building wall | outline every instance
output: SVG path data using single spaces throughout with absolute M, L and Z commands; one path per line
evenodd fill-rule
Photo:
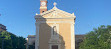
M 28 38 L 28 42 L 27 40 L 28 45 L 33 45 L 35 42 L 35 37 L 31 38 Z
M 39 49 L 50 49 L 49 40 L 50 42 L 51 37 L 51 33 L 52 25 L 54 25 L 54 24 L 59 26 L 59 33 L 57 32 L 59 36 L 59 39 L 62 41 L 60 47 L 61 45 L 60 49 L 76 49 L 74 48 L 75 44 L 74 46 L 75 42 L 74 44 L 75 39 L 74 41 L 75 38 L 74 33 L 74 22 L 75 24 L 74 20 L 75 18 L 74 14 L 70 14 L 66 12 L 59 10 L 53 10 L 55 11 L 46 12 L 46 14 L 44 13 L 40 15 L 38 15 L 34 18 L 36 18 L 36 45 L 35 43 L 36 47 L 35 45 L 36 49 L 37 49 L 37 46 L 39 46 Z M 39 38 L 39 43 L 38 41 Z M 37 44 L 38 43 L 40 44 Z
M 39 37 L 39 45 L 40 47 L 38 48 L 43 49 L 49 49 L 49 44 L 48 43 L 51 37 L 51 25 L 53 25 L 53 23 L 49 23 L 49 24 L 42 23 L 41 25 L 40 23 L 40 27 L 39 34 L 40 32 Z M 63 45 L 67 48 L 65 49 L 71 49 L 71 38 L 70 25 L 69 23 L 58 23 L 59 25 L 59 37 L 62 38 L 63 42 L 65 42 L 65 45 Z M 64 26 L 65 26 L 65 27 L 64 28 Z
M 48 43 L 51 36 L 51 28 L 48 24 L 44 23 L 41 23 L 39 29 L 39 48 L 42 49 L 49 49 L 49 44 Z
M 85 37 L 85 35 L 75 35 L 75 45 L 76 47 L 74 48 L 79 49 L 80 45 L 80 43 L 82 43 Z
M 39 48 L 42 49 L 49 49 L 49 43 L 48 43 L 51 37 L 51 27 L 52 29 L 51 25 L 56 24 L 54 23 L 50 23 L 46 22 L 48 23 L 41 23 L 39 29 Z M 63 45 L 61 45 L 61 49 L 63 49 L 64 45 L 65 47 L 65 49 L 71 49 L 71 23 L 67 23 L 69 22 L 65 23 L 56 23 L 57 24 L 59 25 L 59 36 L 63 43 L 66 43 Z M 60 20 L 56 20 L 54 21 L 59 21 L 63 20 L 65 21 L 69 21 L 71 20 L 67 20 L 61 19 L 62 20 L 58 19 Z M 47 20 L 50 21 L 52 20 Z
M 68 23 L 60 23 L 59 28 L 60 26 L 60 35 L 62 36 L 63 40 L 63 42 L 65 43 L 64 47 L 65 45 L 65 49 L 71 49 L 71 31 L 70 24 Z

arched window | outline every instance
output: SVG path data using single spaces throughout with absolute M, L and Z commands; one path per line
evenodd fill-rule
M 53 28 L 53 35 L 57 35 L 57 29 L 55 25 Z

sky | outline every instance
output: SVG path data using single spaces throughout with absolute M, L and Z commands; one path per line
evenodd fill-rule
M 48 10 L 52 9 L 53 7 L 53 3 L 56 2 L 57 4 L 57 8 L 67 12 L 72 13 L 74 12 L 76 17 L 75 26 L 75 32 L 76 36 L 78 34 L 84 34 L 88 33 L 88 32 L 93 30 L 93 28 L 97 28 L 102 25 L 111 25 L 111 0 L 48 0 Z M 6 26 L 7 27 L 7 31 L 12 33 L 18 36 L 22 36 L 26 38 L 29 35 L 35 35 L 36 28 L 35 27 L 35 21 L 34 17 L 37 12 L 39 15 L 40 1 L 41 0 L 9 0 L 11 1 L 7 0 L 0 0 L 0 15 L 1 13 L 0 19 L 0 23 Z

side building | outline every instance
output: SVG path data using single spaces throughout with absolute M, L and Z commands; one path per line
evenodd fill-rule
M 79 49 L 81 41 L 82 42 L 83 42 L 85 35 L 75 35 L 75 48 L 78 49 Z
M 0 25 L 0 32 L 8 30 L 5 28 L 7 27 L 1 24 Z

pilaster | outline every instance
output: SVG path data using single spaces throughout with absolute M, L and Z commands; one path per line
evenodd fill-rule
M 75 23 L 71 23 L 71 49 L 75 49 L 75 37 L 74 26 Z
M 39 25 L 41 24 L 36 22 L 35 24 L 36 26 L 36 32 L 35 43 L 35 49 L 39 49 Z

